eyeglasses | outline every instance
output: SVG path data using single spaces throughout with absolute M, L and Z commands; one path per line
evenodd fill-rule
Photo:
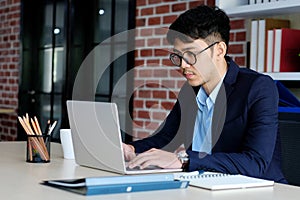
M 197 60 L 196 56 L 202 53 L 208 49 L 212 47 L 219 42 L 215 42 L 205 48 L 199 52 L 198 53 L 194 53 L 190 51 L 187 51 L 182 54 L 182 56 L 175 53 L 171 53 L 169 57 L 169 58 L 174 65 L 180 67 L 182 64 L 182 60 L 184 60 L 187 64 L 192 65 L 194 65 L 197 61 Z

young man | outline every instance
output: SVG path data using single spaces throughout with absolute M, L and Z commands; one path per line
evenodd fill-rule
M 163 168 L 177 168 L 182 167 L 189 171 L 198 170 L 213 171 L 232 174 L 240 174 L 272 180 L 284 183 L 286 182 L 280 168 L 280 144 L 278 138 L 278 92 L 273 80 L 267 76 L 245 68 L 241 68 L 230 58 L 226 55 L 229 41 L 230 23 L 228 16 L 220 9 L 216 7 L 198 6 L 180 15 L 170 27 L 167 37 L 168 41 L 175 47 L 170 55 L 170 59 L 174 65 L 180 67 L 183 75 L 187 80 L 187 84 L 182 87 L 177 101 L 164 123 L 151 137 L 123 145 L 125 157 L 130 160 L 129 164 L 131 168 L 138 166 L 144 168 L 150 165 L 157 165 Z M 181 143 L 185 144 L 187 154 L 181 153 L 177 154 L 170 151 L 174 147 L 178 147 Z

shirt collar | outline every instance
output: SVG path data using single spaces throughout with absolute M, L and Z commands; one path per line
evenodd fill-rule
M 216 86 L 211 93 L 209 97 L 210 97 L 214 104 L 215 104 L 216 99 L 222 84 L 225 76 L 227 74 L 225 73 L 222 78 Z
M 202 110 L 202 109 L 206 104 L 208 108 L 209 111 L 212 108 L 215 103 L 216 99 L 222 84 L 226 73 L 225 73 L 221 80 L 219 82 L 213 90 L 209 96 L 208 97 L 203 87 L 200 88 L 196 97 L 196 99 L 199 109 Z

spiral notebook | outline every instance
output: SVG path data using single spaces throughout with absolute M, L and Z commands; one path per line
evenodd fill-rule
M 272 186 L 274 185 L 274 181 L 256 178 L 246 176 L 237 174 L 237 175 L 224 174 L 222 173 L 204 172 L 204 173 L 197 175 L 190 175 L 187 173 L 184 175 L 180 176 L 179 180 L 183 180 L 188 181 L 190 186 L 198 187 L 211 190 L 216 190 L 235 189 L 244 188 L 263 187 Z

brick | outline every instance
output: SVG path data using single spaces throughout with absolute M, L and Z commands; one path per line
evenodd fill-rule
M 165 99 L 166 97 L 166 91 L 154 91 L 152 92 L 153 98 L 160 98 Z
M 146 22 L 146 19 L 144 18 L 139 18 L 141 19 L 136 19 L 136 27 L 145 26 Z
M 199 6 L 199 5 L 203 5 L 204 4 L 204 0 L 200 0 L 196 1 L 193 1 L 189 3 L 189 8 L 193 8 Z
M 144 70 L 139 70 L 139 77 L 152 77 L 153 75 L 153 70 L 149 70 L 143 69 Z
M 144 101 L 142 100 L 136 100 L 133 102 L 134 106 L 133 104 L 134 108 L 143 108 L 144 106 Z
M 162 2 L 162 0 L 148 0 L 148 4 L 157 4 Z
M 231 32 L 229 36 L 230 37 L 229 40 L 231 41 L 235 41 L 235 34 Z
M 147 90 L 139 90 L 138 93 L 138 97 L 141 98 L 150 98 L 151 96 L 151 92 Z
M 164 5 L 156 7 L 156 8 L 155 11 L 156 9 L 156 14 L 160 14 L 169 13 L 170 11 L 170 6 L 168 5 Z
M 140 50 L 140 56 L 143 57 L 148 57 L 153 56 L 153 50 L 151 49 L 144 49 Z
M 159 80 L 146 80 L 146 82 L 145 86 L 148 88 L 159 88 L 160 87 Z
M 147 45 L 151 47 L 152 46 L 161 46 L 161 39 L 159 38 L 151 38 L 147 40 Z
M 151 66 L 155 65 L 159 65 L 160 61 L 159 59 L 150 59 L 146 61 L 146 64 L 147 66 L 151 65 Z
M 151 108 L 155 108 L 153 107 L 158 108 L 159 106 L 159 102 L 158 101 L 148 100 L 147 100 L 145 104 L 146 104 L 146 108 L 148 109 Z
M 154 51 L 154 55 L 157 56 L 168 56 L 169 54 L 169 52 L 163 49 L 155 49 Z
M 243 57 L 235 57 L 234 59 L 236 63 L 240 66 L 245 66 L 246 64 L 246 59 L 243 55 Z
M 152 28 L 144 28 L 146 29 L 141 29 L 140 32 L 139 36 L 143 36 L 141 37 L 145 36 L 149 36 L 153 35 L 153 31 L 154 32 Z
M 170 24 L 175 21 L 178 16 L 176 15 L 167 15 L 169 16 L 164 16 L 162 21 L 164 25 L 165 24 Z
M 133 122 L 133 126 L 136 128 L 143 127 L 144 126 L 144 122 L 140 120 L 134 120 Z
M 183 78 L 182 80 L 177 80 L 177 88 L 181 88 L 186 82 L 187 81 Z
M 163 39 L 163 45 L 166 46 L 170 46 L 170 44 L 167 40 L 165 36 Z
M 145 8 L 141 9 L 141 13 L 140 11 L 141 15 L 141 16 L 150 15 L 154 14 L 154 8 L 152 7 L 148 8 Z
M 166 28 L 157 28 L 153 29 L 154 31 L 154 35 L 158 36 L 161 35 L 163 36 L 163 39 L 167 33 L 168 29 Z
M 231 20 L 230 25 L 232 30 L 233 29 L 244 29 L 245 27 L 245 20 L 241 19 L 242 20 Z
M 144 79 L 140 80 L 135 79 L 134 82 L 134 87 L 140 87 L 145 85 L 145 83 Z
M 147 111 L 138 111 L 138 118 L 147 119 L 151 118 L 150 117 L 149 112 Z
M 171 110 L 173 107 L 175 103 L 173 102 L 162 102 L 162 106 L 164 109 Z
M 176 70 L 171 70 L 170 72 L 170 76 L 173 77 L 178 77 L 182 78 L 183 77 L 181 71 L 180 73 L 180 69 Z
M 153 131 L 159 128 L 160 123 L 156 122 L 153 122 L 153 121 L 149 124 L 148 124 L 146 128 L 149 130 L 152 130 Z
M 164 112 L 153 112 L 152 114 L 152 118 L 156 120 L 164 120 L 165 119 L 167 114 Z
M 154 75 L 153 73 L 154 77 L 168 77 L 168 71 L 166 70 L 158 69 L 153 71 Z
M 168 59 L 163 59 L 162 61 L 162 65 L 167 66 L 174 66 L 170 60 Z
M 135 60 L 134 62 L 134 66 L 144 66 L 145 62 L 144 60 Z
M 230 46 L 229 44 L 229 47 L 228 51 L 229 49 L 228 53 L 231 54 L 242 54 L 243 52 L 243 45 L 241 44 L 231 44 Z
M 168 95 L 170 99 L 177 99 L 178 93 L 173 91 L 169 91 Z
M 146 5 L 146 0 L 137 0 L 136 3 L 136 5 L 137 7 Z
M 244 31 L 242 32 L 237 32 L 235 35 L 235 41 L 246 41 L 246 32 Z
M 176 81 L 174 80 L 163 80 L 162 82 L 162 86 L 168 88 L 175 88 L 176 86 Z
M 134 120 L 135 119 L 139 116 L 138 115 L 136 109 L 135 111 L 134 109 L 132 115 Z
M 186 3 L 180 3 L 172 5 L 172 12 L 184 11 L 188 8 L 187 7 Z
M 161 23 L 161 18 L 159 17 L 150 17 L 148 20 L 148 25 L 160 25 Z
M 136 39 L 135 42 L 135 46 L 138 47 L 144 47 L 145 45 L 145 39 Z

